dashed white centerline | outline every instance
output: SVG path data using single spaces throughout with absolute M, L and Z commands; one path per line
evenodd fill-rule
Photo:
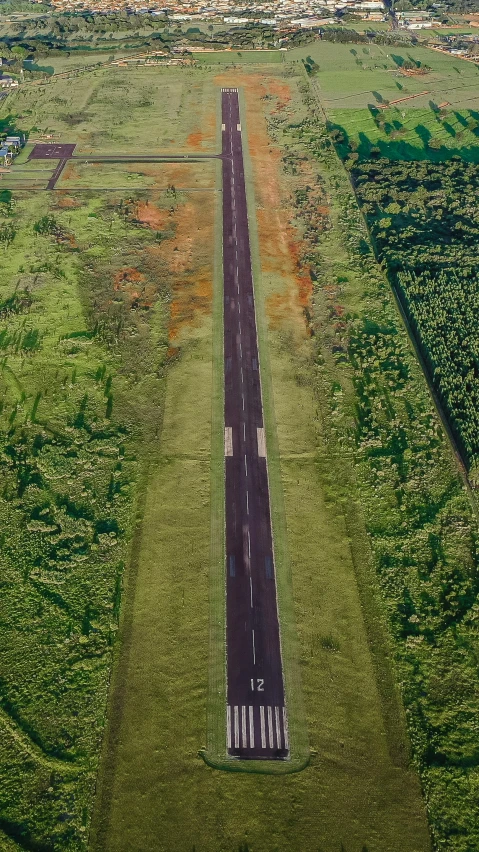
M 253 658 L 253 663 L 255 666 L 256 660 L 255 641 L 255 633 L 253 628 L 252 633 L 252 638 Z
M 251 575 L 249 579 L 250 587 L 250 600 L 251 608 L 253 608 L 253 597 L 252 582 L 252 578 Z
M 249 493 L 247 490 L 246 495 L 246 503 L 247 515 L 249 515 Z
M 245 453 L 244 458 L 245 475 L 247 478 L 248 474 L 247 459 L 246 454 Z
M 247 439 L 246 438 L 246 437 L 245 430 L 246 432 L 245 422 L 243 422 L 243 440 Z

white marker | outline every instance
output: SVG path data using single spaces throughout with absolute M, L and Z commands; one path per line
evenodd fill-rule
M 275 715 L 276 731 L 277 747 L 281 749 L 281 731 L 280 727 L 279 708 L 275 706 Z
M 235 748 L 239 748 L 239 725 L 238 710 L 238 706 L 234 706 L 234 736 Z
M 274 739 L 273 722 L 272 707 L 268 705 L 267 711 L 268 709 L 268 725 L 269 741 L 269 745 L 271 749 L 274 747 Z
M 261 738 L 261 746 L 264 750 L 266 747 L 266 742 L 265 723 L 265 719 L 264 706 L 260 706 L 260 716 Z

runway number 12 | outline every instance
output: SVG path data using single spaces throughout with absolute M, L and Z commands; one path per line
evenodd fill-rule
M 252 691 L 255 691 L 255 687 L 257 692 L 264 692 L 264 679 L 260 678 L 256 678 L 256 688 L 255 685 L 255 680 L 251 678 L 251 687 Z

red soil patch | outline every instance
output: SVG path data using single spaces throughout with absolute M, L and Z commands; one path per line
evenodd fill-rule
M 165 226 L 168 216 L 168 211 L 159 209 L 155 204 L 150 204 L 148 202 L 139 202 L 137 210 L 137 220 L 146 225 L 150 228 L 157 231 L 161 230 Z
M 132 267 L 128 267 L 117 272 L 114 278 L 114 288 L 115 292 L 120 293 L 124 296 L 131 309 L 148 309 L 153 305 L 156 298 L 156 291 L 154 286 L 145 282 L 145 276 L 136 269 Z
M 213 241 L 213 207 L 201 209 L 202 201 L 194 199 L 178 206 L 173 215 L 173 220 L 176 227 L 174 238 L 155 246 L 149 246 L 148 251 L 167 266 L 171 279 L 171 292 L 169 334 L 170 348 L 175 349 L 177 340 L 181 340 L 183 330 L 199 325 L 202 317 L 210 314 L 212 305 L 212 272 L 210 254 Z
M 81 202 L 67 195 L 57 194 L 56 199 L 56 207 L 63 209 L 70 209 L 77 208 L 81 206 Z
M 65 167 L 62 173 L 62 181 L 74 180 L 78 180 L 80 176 L 78 172 L 74 163 L 69 162 Z
M 203 136 L 202 132 L 198 130 L 189 134 L 187 138 L 187 147 L 195 150 L 199 150 L 203 145 Z
M 271 101 L 262 99 L 267 95 L 273 95 L 280 102 L 272 109 L 284 108 L 291 100 L 291 90 L 289 84 L 266 75 L 253 73 L 235 74 L 234 79 L 227 72 L 217 76 L 214 81 L 221 86 L 242 85 L 246 95 L 249 146 L 253 164 L 262 271 L 264 276 L 278 282 L 277 291 L 267 299 L 267 311 L 271 327 L 293 325 L 303 335 L 312 295 L 312 284 L 308 270 L 301 266 L 301 242 L 289 221 L 295 215 L 290 203 L 289 194 L 280 184 L 281 164 L 281 152 L 268 135 L 265 113 Z
M 137 284 L 144 280 L 144 275 L 134 268 L 130 267 L 121 270 L 115 275 L 114 282 L 114 287 L 115 291 L 128 287 L 133 284 Z

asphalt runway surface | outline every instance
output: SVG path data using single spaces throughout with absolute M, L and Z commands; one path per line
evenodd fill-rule
M 241 759 L 285 759 L 290 753 L 284 691 L 266 453 L 247 209 L 238 90 L 222 89 L 223 246 L 224 298 L 225 419 L 226 588 L 227 697 L 226 740 L 228 753 Z

